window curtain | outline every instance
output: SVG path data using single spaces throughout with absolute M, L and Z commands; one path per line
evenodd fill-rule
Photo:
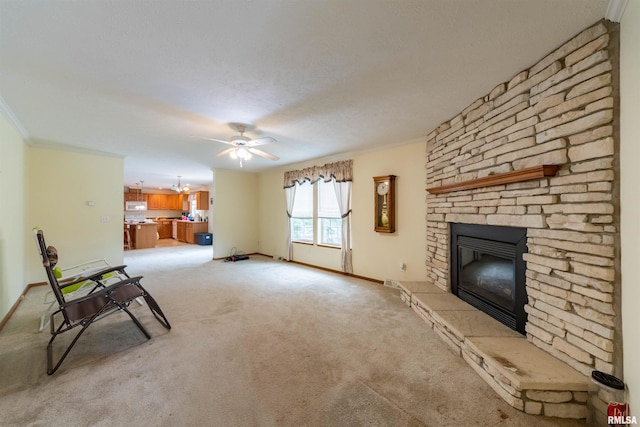
M 293 249 L 291 231 L 291 219 L 293 211 L 295 197 L 296 191 L 296 185 L 292 185 L 294 186 L 284 188 L 287 206 L 288 225 L 286 238 L 287 240 L 288 256 L 287 260 L 291 260 L 293 255 Z
M 342 220 L 342 231 L 341 254 L 341 267 L 343 272 L 348 273 L 353 273 L 351 246 L 350 240 L 351 234 L 350 228 L 351 224 L 351 181 L 344 181 L 342 182 L 334 181 L 334 187 Z
M 351 182 L 353 181 L 352 160 L 346 160 L 319 166 L 314 166 L 294 171 L 288 171 L 284 173 L 284 187 L 287 200 L 287 214 L 289 218 L 289 226 L 287 234 L 287 241 L 290 260 L 292 256 L 291 227 L 291 216 L 295 194 L 295 189 L 296 183 L 302 184 L 305 181 L 309 181 L 313 184 L 322 178 L 326 183 L 334 179 L 334 186 L 338 200 L 340 210 L 342 217 L 342 259 L 341 264 L 343 272 L 352 273 L 353 269 L 352 264 L 350 236 L 351 214 Z
M 353 181 L 352 168 L 352 160 L 346 160 L 320 166 L 315 166 L 294 171 L 289 171 L 284 173 L 284 189 L 294 186 L 297 183 L 301 184 L 305 181 L 309 181 L 313 184 L 322 178 L 326 183 L 333 179 L 337 182 Z

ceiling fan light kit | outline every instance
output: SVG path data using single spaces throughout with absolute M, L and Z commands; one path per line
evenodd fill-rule
M 240 134 L 231 137 L 230 141 L 227 141 L 214 138 L 204 137 L 200 138 L 223 143 L 233 146 L 217 154 L 217 158 L 229 154 L 230 158 L 234 160 L 239 160 L 240 167 L 243 167 L 243 161 L 249 160 L 255 155 L 274 161 L 280 158 L 264 151 L 254 148 L 257 146 L 277 142 L 274 138 L 268 137 L 264 137 L 255 139 L 251 139 L 243 135 L 246 129 L 245 125 L 235 125 L 236 128 Z

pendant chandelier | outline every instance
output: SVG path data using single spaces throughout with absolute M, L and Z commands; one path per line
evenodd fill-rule
M 144 181 L 141 180 L 141 181 L 137 183 L 137 186 L 139 186 L 139 190 L 136 194 L 135 206 L 134 209 L 138 211 L 144 211 L 147 209 L 147 205 L 144 201 L 143 191 L 143 187 Z
M 174 191 L 175 191 L 178 193 L 188 193 L 190 190 L 187 184 L 183 187 L 181 184 L 181 176 L 178 176 L 178 184 L 173 186 Z

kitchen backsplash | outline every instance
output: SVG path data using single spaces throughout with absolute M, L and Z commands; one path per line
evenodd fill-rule
M 133 213 L 125 212 L 124 218 L 125 222 L 137 222 L 144 221 L 147 217 L 147 213 L 146 211 L 144 212 L 139 212 Z

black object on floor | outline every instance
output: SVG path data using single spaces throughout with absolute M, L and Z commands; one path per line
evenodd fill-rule
M 196 244 L 201 245 L 212 245 L 212 233 L 195 233 L 195 240 Z
M 225 259 L 225 262 L 234 262 L 242 260 L 246 260 L 249 259 L 249 256 L 245 255 L 232 255 L 234 256 L 230 256 Z

